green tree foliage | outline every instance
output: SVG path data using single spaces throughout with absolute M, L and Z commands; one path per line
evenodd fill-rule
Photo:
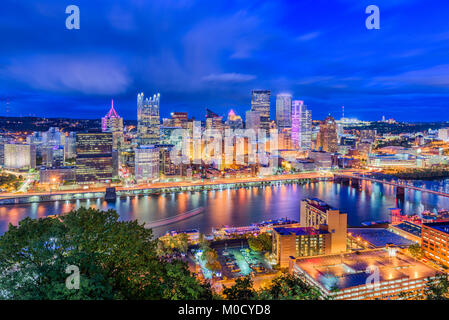
M 248 244 L 251 249 L 258 252 L 263 251 L 267 251 L 271 252 L 272 250 L 272 238 L 270 234 L 266 233 L 261 233 L 256 237 L 252 236 L 248 238 Z
M 301 279 L 291 274 L 284 273 L 274 279 L 268 287 L 261 289 L 258 293 L 258 299 L 271 300 L 315 300 L 320 299 L 321 295 L 316 289 L 310 286 Z
M 446 274 L 439 274 L 438 276 L 437 274 L 437 279 L 430 282 L 425 291 L 424 294 L 427 300 L 448 300 L 449 298 L 449 282 L 448 275 Z
M 181 233 L 174 236 L 165 236 L 163 241 L 159 239 L 158 247 L 158 251 L 159 249 L 161 253 L 168 254 L 172 253 L 174 250 L 185 253 L 188 251 L 188 235 L 184 233 Z
M 237 278 L 234 285 L 230 287 L 224 287 L 223 292 L 224 297 L 229 300 L 248 300 L 252 299 L 257 295 L 253 288 L 253 282 L 250 276 L 245 277 Z
M 218 259 L 218 255 L 216 251 L 213 249 L 209 248 L 205 248 L 205 249 L 203 252 L 203 256 L 206 261 L 206 268 L 207 268 L 212 271 L 217 271 L 221 270 L 221 265 L 219 261 L 216 259 Z
M 135 221 L 118 221 L 119 215 L 112 209 L 106 212 L 93 209 L 81 208 L 58 218 L 31 219 L 27 218 L 19 222 L 19 226 L 10 225 L 8 230 L 0 239 L 0 296 L 5 299 L 203 299 L 211 296 L 210 287 L 200 283 L 190 273 L 185 263 L 178 260 L 165 261 L 156 254 L 157 241 L 153 239 L 152 230 L 146 229 Z M 69 275 L 65 271 L 68 265 L 78 266 L 80 273 L 80 289 L 67 289 L 65 282 Z
M 424 256 L 423 251 L 420 245 L 418 244 L 414 244 L 408 247 L 409 254 L 410 253 L 414 258 L 419 259 L 420 259 Z

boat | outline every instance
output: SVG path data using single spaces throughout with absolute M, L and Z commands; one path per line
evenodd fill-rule
M 166 218 L 150 222 L 145 223 L 145 227 L 148 228 L 154 228 L 162 226 L 167 225 L 184 220 L 197 215 L 203 212 L 204 211 L 204 207 L 201 207 L 194 209 L 173 217 Z

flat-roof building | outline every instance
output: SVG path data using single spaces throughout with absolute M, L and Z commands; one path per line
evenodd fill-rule
M 312 227 L 316 229 L 319 229 L 321 225 L 327 225 L 327 229 L 331 235 L 330 249 L 330 253 L 336 253 L 345 252 L 347 248 L 347 213 L 342 213 L 337 209 L 333 208 L 319 199 L 305 199 L 301 201 L 300 218 L 300 225 L 303 227 Z
M 395 250 L 397 248 L 389 248 L 360 251 L 352 253 L 339 254 L 305 258 L 291 258 L 289 268 L 290 273 L 296 275 L 321 292 L 323 298 L 329 297 L 338 300 L 402 299 L 402 294 L 408 293 L 413 294 L 422 293 L 427 286 L 429 281 L 436 279 L 437 271 L 421 262 Z
M 291 256 L 298 257 L 312 256 L 328 254 L 330 253 L 331 243 L 331 234 L 326 229 L 324 225 L 322 229 L 316 229 L 312 227 L 298 227 L 294 228 L 288 227 L 279 227 L 273 228 L 273 233 L 272 237 L 273 245 L 273 253 L 276 258 L 277 263 L 282 267 L 288 267 L 290 258 Z
M 424 252 L 425 256 L 448 267 L 449 265 L 449 222 L 438 222 L 436 223 L 426 223 L 422 224 L 422 248 Z

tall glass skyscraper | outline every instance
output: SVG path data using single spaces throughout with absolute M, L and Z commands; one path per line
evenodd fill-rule
M 312 143 L 312 128 L 311 111 L 307 109 L 307 107 L 303 101 L 297 100 L 292 101 L 292 144 L 295 149 L 304 150 L 310 150 Z
M 123 118 L 119 116 L 114 108 L 113 101 L 112 99 L 110 111 L 102 118 L 102 132 L 113 132 L 113 150 L 119 148 L 123 143 Z
M 276 122 L 277 126 L 279 129 L 290 128 L 292 125 L 292 96 L 289 94 L 278 94 L 276 97 Z
M 104 182 L 112 179 L 114 175 L 112 150 L 113 144 L 113 137 L 112 133 L 106 132 L 90 132 L 86 133 L 76 133 L 76 179 L 77 183 L 83 183 Z
M 144 94 L 140 93 L 137 97 L 137 121 L 138 119 L 137 136 L 139 145 L 147 145 L 158 144 L 160 140 L 160 94 L 154 94 L 153 98 L 148 98 L 144 99 Z
M 252 92 L 251 107 L 251 111 L 256 111 L 260 113 L 260 127 L 268 131 L 270 123 L 270 97 L 271 93 L 270 90 L 253 90 Z

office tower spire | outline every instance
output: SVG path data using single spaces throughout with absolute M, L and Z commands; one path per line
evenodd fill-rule
M 148 145 L 155 144 L 159 143 L 160 139 L 160 93 L 154 94 L 153 98 L 148 98 L 144 99 L 144 94 L 140 93 L 137 97 L 137 113 L 138 125 L 137 129 L 139 145 Z

